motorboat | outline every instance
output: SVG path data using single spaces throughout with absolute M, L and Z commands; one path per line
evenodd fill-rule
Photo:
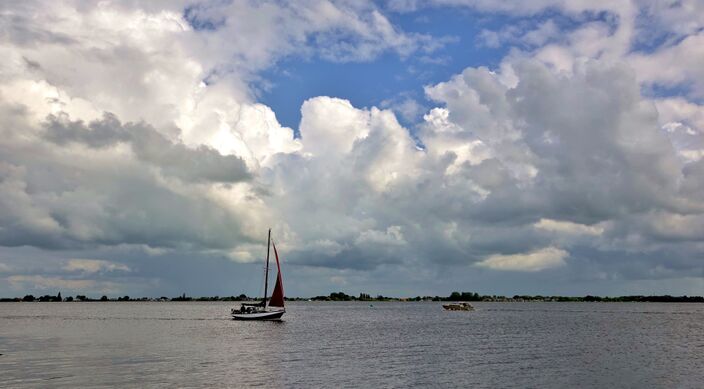
M 454 311 L 473 311 L 474 307 L 468 303 L 466 302 L 457 302 L 459 303 L 454 303 L 444 304 L 442 305 L 445 310 Z

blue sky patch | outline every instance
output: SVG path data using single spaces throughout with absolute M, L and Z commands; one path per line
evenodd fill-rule
M 424 98 L 423 86 L 444 81 L 469 66 L 497 66 L 509 48 L 491 48 L 477 44 L 477 36 L 482 29 L 495 26 L 491 19 L 464 11 L 460 12 L 450 9 L 433 9 L 426 12 L 392 15 L 390 19 L 405 31 L 425 34 L 437 37 L 456 37 L 443 47 L 431 53 L 417 52 L 405 59 L 395 53 L 387 52 L 368 62 L 353 62 L 337 63 L 318 58 L 289 57 L 259 74 L 268 85 L 260 90 L 259 100 L 272 108 L 276 112 L 279 122 L 298 131 L 301 104 L 307 99 L 323 95 L 348 99 L 355 107 L 386 106 L 385 102 L 413 99 L 423 106 L 431 103 Z M 399 121 L 406 126 L 413 126 L 413 121 L 399 115 Z

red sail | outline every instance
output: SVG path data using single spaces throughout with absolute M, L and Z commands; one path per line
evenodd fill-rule
M 272 244 L 274 251 L 277 263 L 277 278 L 275 286 L 268 306 L 284 307 L 284 295 L 282 278 L 278 254 L 275 245 L 272 241 Z

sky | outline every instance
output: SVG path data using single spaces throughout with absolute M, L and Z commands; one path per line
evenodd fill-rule
M 313 296 L 338 291 L 399 296 L 447 295 L 452 291 L 473 291 L 485 294 L 625 295 L 630 294 L 704 295 L 704 3 L 697 1 L 428 0 L 350 1 L 126 1 L 0 2 L 0 250 L 0 297 L 33 294 L 148 296 L 261 294 L 268 227 L 281 256 L 286 295 Z

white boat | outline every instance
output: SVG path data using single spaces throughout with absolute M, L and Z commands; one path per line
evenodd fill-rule
M 234 320 L 280 320 L 285 311 L 284 302 L 284 295 L 282 277 L 279 258 L 275 245 L 271 240 L 271 229 L 269 229 L 267 243 L 267 251 L 265 273 L 264 296 L 261 302 L 257 303 L 242 303 L 240 308 L 232 308 L 231 313 Z M 268 287 L 268 277 L 269 267 L 270 247 L 273 247 L 277 265 L 277 274 L 275 286 L 270 299 L 267 299 Z

